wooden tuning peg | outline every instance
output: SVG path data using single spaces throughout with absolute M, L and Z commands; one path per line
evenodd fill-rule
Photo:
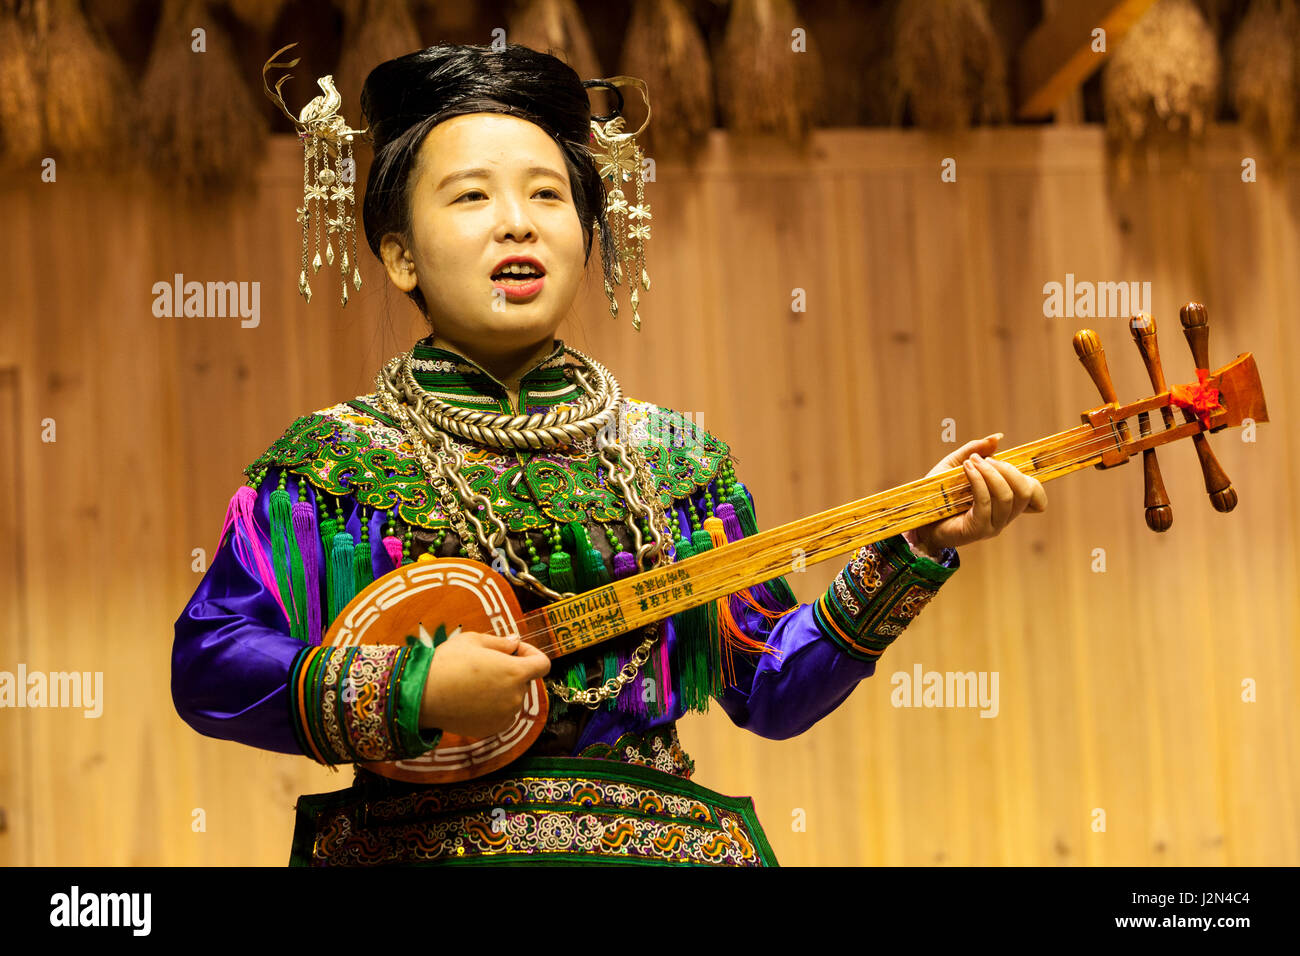
M 1073 344 L 1077 355 L 1092 379 L 1105 403 L 1118 405 L 1118 400 L 1112 384 L 1102 345 L 1096 332 L 1090 329 L 1085 329 L 1077 331 L 1073 338 Z M 1117 425 L 1124 442 L 1132 440 L 1126 421 L 1120 420 Z
M 1225 513 L 1234 509 L 1239 498 L 1209 445 L 1205 432 L 1197 432 L 1192 437 L 1204 477 L 1206 489 L 1215 510 Z M 1208 315 L 1204 305 L 1197 302 L 1189 302 L 1180 309 L 1180 318 L 1188 344 L 1192 352 L 1196 368 L 1208 370 Z M 1195 416 L 1190 408 L 1182 408 L 1186 422 L 1195 421 Z
M 1165 489 L 1154 447 L 1143 450 L 1145 520 L 1151 531 L 1162 532 L 1168 530 L 1173 520 L 1172 509 Z M 1154 318 L 1147 313 L 1139 312 L 1130 319 L 1130 331 L 1144 362 L 1153 390 L 1158 394 L 1167 390 L 1159 355 Z M 1139 430 L 1142 437 L 1148 436 L 1151 431 L 1149 412 L 1140 412 L 1139 417 Z M 1161 408 L 1166 429 L 1174 427 L 1174 416 L 1167 406 Z

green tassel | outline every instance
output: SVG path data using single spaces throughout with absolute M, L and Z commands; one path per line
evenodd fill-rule
M 550 587 L 554 590 L 562 592 L 578 592 L 572 568 L 570 556 L 562 550 L 556 550 L 549 556 L 549 574 L 551 582 Z
M 588 583 L 584 590 L 589 590 L 600 587 L 609 583 L 611 579 L 610 573 L 603 557 L 598 549 L 590 545 L 584 550 L 580 551 L 582 568 L 579 577 L 585 577 Z
M 574 559 L 572 565 L 577 585 L 576 590 L 580 592 L 589 591 L 609 582 L 609 575 L 599 551 L 592 546 L 586 531 L 579 521 L 569 522 L 567 528 L 573 538 L 573 549 Z
M 332 543 L 338 528 L 338 521 L 332 517 L 327 517 L 319 521 L 319 527 L 325 558 L 323 573 L 325 577 L 325 587 L 326 595 L 332 595 L 334 577 L 330 558 Z M 331 613 L 330 620 L 334 617 Z
M 695 607 L 678 613 L 673 617 L 677 639 L 673 654 L 675 658 L 670 664 L 676 676 L 683 707 L 688 710 L 707 712 L 708 704 L 708 630 L 707 607 Z M 689 538 L 676 542 L 677 560 L 686 560 L 697 552 Z
M 335 534 L 331 546 L 329 563 L 331 567 L 331 586 L 329 594 L 329 613 L 331 624 L 339 613 L 355 595 L 353 569 L 355 544 L 349 531 L 343 530 Z
M 587 688 L 587 677 L 585 664 L 581 661 L 577 661 L 568 671 L 566 675 L 566 686 L 571 689 L 577 691 L 585 691 Z
M 747 495 L 741 488 L 737 487 L 727 499 L 732 505 L 735 510 L 738 520 L 746 537 L 751 536 L 758 533 L 756 518 Z
M 620 669 L 618 654 L 613 651 L 607 651 L 603 657 L 602 682 L 618 677 Z M 615 710 L 616 697 L 609 697 L 605 703 L 606 709 L 611 710 Z
M 529 567 L 531 572 L 543 585 L 557 590 L 551 582 L 547 565 L 543 560 Z
M 370 583 L 374 580 L 372 555 L 369 534 L 369 524 L 362 511 L 361 516 L 361 543 L 355 548 L 353 564 L 354 593 L 360 593 Z
M 300 554 L 293 530 L 291 513 L 292 503 L 289 493 L 281 486 L 270 495 L 270 523 L 274 568 L 282 599 L 290 615 L 290 634 L 300 640 L 305 640 L 306 602 L 305 585 Z M 290 590 L 291 566 L 294 589 Z

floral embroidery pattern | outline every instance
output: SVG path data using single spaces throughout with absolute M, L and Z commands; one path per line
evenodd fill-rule
M 299 418 L 268 449 L 244 470 L 249 478 L 269 467 L 282 467 L 301 475 L 327 494 L 354 497 L 360 504 L 394 513 L 409 524 L 433 530 L 448 525 L 412 447 L 402 431 L 371 407 L 378 399 L 370 393 Z M 586 439 L 561 449 L 547 449 L 526 455 L 453 441 L 466 460 L 462 473 L 470 487 L 492 499 L 494 509 L 513 533 L 545 528 L 554 523 L 586 519 L 601 522 L 621 521 L 625 511 L 615 489 L 606 485 L 604 467 L 596 455 L 594 439 Z M 694 493 L 714 479 L 730 454 L 726 443 L 693 425 L 678 412 L 625 398 L 622 409 L 625 427 L 656 479 L 662 505 Z M 543 512 L 519 483 L 526 482 L 545 503 Z

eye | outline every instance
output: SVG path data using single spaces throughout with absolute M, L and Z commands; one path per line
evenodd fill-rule
M 551 187 L 547 187 L 539 191 L 539 194 L 544 193 L 549 193 L 553 199 L 561 199 L 563 198 L 559 191 Z
M 456 199 L 455 202 L 460 202 L 468 197 L 476 195 L 485 197 L 487 195 L 480 190 L 475 189 L 467 192 Z

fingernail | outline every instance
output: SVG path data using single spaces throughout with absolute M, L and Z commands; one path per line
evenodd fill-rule
M 974 452 L 971 457 L 976 463 L 982 460 L 980 455 Z

